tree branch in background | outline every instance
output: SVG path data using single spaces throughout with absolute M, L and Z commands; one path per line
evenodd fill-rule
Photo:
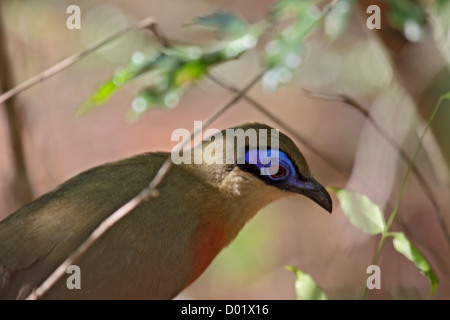
M 11 155 L 13 159 L 13 177 L 11 183 L 11 192 L 14 198 L 15 206 L 20 206 L 32 200 L 33 196 L 26 165 L 22 136 L 23 130 L 23 116 L 20 108 L 16 102 L 16 98 L 6 101 L 4 110 L 7 124 L 11 150 Z M 0 76 L 0 92 L 4 92 L 9 90 L 14 87 L 14 77 L 12 67 L 12 63 L 8 57 L 8 53 L 6 33 L 3 19 L 1 2 L 0 4 L 0 65 L 1 69 Z
M 149 28 L 156 23 L 152 17 L 148 17 L 136 23 L 117 32 L 94 45 L 83 51 L 75 54 L 52 66 L 41 73 L 29 79 L 17 86 L 0 95 L 0 104 L 27 89 L 48 78 L 65 69 L 90 54 L 97 50 L 101 47 L 115 40 L 125 34 L 131 31 Z

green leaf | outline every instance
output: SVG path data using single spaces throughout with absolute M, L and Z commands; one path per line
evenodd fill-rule
M 245 52 L 255 47 L 259 37 L 265 29 L 265 24 L 257 24 L 250 26 L 242 19 L 232 14 L 218 13 L 196 19 L 195 24 L 218 28 L 223 32 L 229 33 L 227 38 L 207 48 L 203 48 L 196 46 L 187 46 L 165 47 L 160 48 L 157 53 L 149 56 L 139 52 L 133 53 L 129 63 L 118 71 L 90 97 L 79 107 L 78 112 L 82 114 L 87 112 L 97 106 L 102 104 L 115 93 L 118 89 L 137 77 L 146 74 L 143 82 L 146 86 L 133 101 L 127 116 L 130 120 L 137 120 L 144 112 L 155 107 L 161 107 L 174 108 L 178 103 L 182 96 L 192 83 L 202 78 L 210 68 L 217 64 L 236 59 Z
M 433 295 L 438 285 L 439 281 L 435 273 L 432 269 L 430 264 L 426 259 L 412 243 L 408 239 L 403 232 L 393 232 L 388 234 L 393 237 L 393 246 L 399 253 L 403 254 L 406 258 L 414 263 L 421 273 L 428 277 L 430 282 L 431 288 L 430 296 Z
M 114 82 L 112 79 L 104 84 L 90 97 L 78 108 L 77 112 L 80 116 L 85 114 L 95 107 L 103 103 L 116 91 L 118 87 Z
M 444 10 L 446 5 L 449 5 L 450 4 L 449 0 L 437 0 L 435 1 L 435 5 L 438 11 L 439 10 Z
M 113 75 L 110 80 L 106 82 L 98 88 L 96 92 L 91 96 L 78 108 L 77 112 L 82 115 L 88 112 L 107 101 L 118 89 L 137 76 L 155 67 L 161 57 L 161 55 L 149 58 L 140 52 L 134 52 L 128 65 L 116 71 Z
M 446 100 L 450 100 L 450 91 L 441 96 L 438 103 L 439 103 L 440 105 L 441 101 Z
M 342 188 L 328 188 L 329 191 L 335 192 L 339 200 L 341 208 L 352 224 L 366 233 L 372 235 L 383 233 L 385 229 L 386 225 L 383 214 L 380 208 L 366 195 Z
M 247 30 L 249 26 L 246 21 L 242 18 L 236 15 L 231 13 L 218 12 L 213 14 L 202 16 L 197 18 L 192 22 L 187 25 L 194 25 L 208 27 L 216 29 L 224 35 L 230 35 L 234 34 L 243 33 Z
M 308 36 L 319 26 L 320 16 L 320 11 L 316 6 L 314 1 L 309 0 L 305 1 L 281 0 L 276 3 L 275 8 L 272 14 L 278 19 L 280 24 L 286 25 L 279 34 L 275 34 L 267 43 L 264 54 L 264 60 L 268 70 L 262 80 L 262 85 L 265 92 L 274 92 L 280 84 L 289 82 L 300 68 L 303 59 L 304 51 L 304 39 Z
M 202 61 L 198 60 L 196 61 L 192 61 L 188 62 L 179 68 L 175 73 L 175 83 L 178 87 L 195 81 L 202 77 L 207 71 L 206 66 Z
M 322 289 L 315 281 L 310 275 L 292 266 L 286 266 L 286 269 L 292 271 L 295 277 L 295 282 L 296 300 L 327 300 L 326 295 Z

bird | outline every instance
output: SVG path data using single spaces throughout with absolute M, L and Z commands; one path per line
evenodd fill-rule
M 173 299 L 201 275 L 221 250 L 232 242 L 246 223 L 261 209 L 274 201 L 293 195 L 305 195 L 331 214 L 332 201 L 326 189 L 314 179 L 304 157 L 296 145 L 287 135 L 265 124 L 254 122 L 248 122 L 219 132 L 214 138 L 206 138 L 198 145 L 179 152 L 186 159 L 193 158 L 196 150 L 206 151 L 200 164 L 187 161 L 172 166 L 157 188 L 159 195 L 140 204 L 104 234 L 77 262 L 80 272 L 80 289 L 69 289 L 63 276 L 41 299 L 149 299 L 160 300 Z M 101 222 L 146 187 L 163 163 L 171 156 L 171 152 L 148 152 L 92 168 L 77 175 L 17 210 L 0 222 L 0 299 L 25 299 L 84 241 Z M 256 132 L 256 141 L 249 135 L 239 139 L 229 133 L 229 132 Z M 205 161 L 218 156 L 223 156 L 224 161 Z M 222 144 L 217 143 L 221 134 Z M 274 161 L 267 164 L 269 158 Z

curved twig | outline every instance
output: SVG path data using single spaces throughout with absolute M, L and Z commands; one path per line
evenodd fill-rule
M 306 89 L 302 89 L 302 92 L 309 97 L 314 98 L 342 102 L 352 107 L 362 114 L 374 128 L 389 144 L 397 150 L 401 158 L 409 165 L 412 161 L 404 149 L 384 130 L 365 108 L 364 108 L 352 98 L 342 94 L 332 94 L 320 92 L 314 92 Z M 441 227 L 448 244 L 450 247 L 450 234 L 435 197 L 431 189 L 423 175 L 413 162 L 410 169 L 417 179 L 419 184 L 430 201 L 435 211 L 437 220 Z

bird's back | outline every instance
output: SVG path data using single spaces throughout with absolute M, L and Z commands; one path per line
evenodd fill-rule
M 81 271 L 81 289 L 68 290 L 65 277 L 48 293 L 47 298 L 61 298 L 106 299 L 110 298 L 159 299 L 173 298 L 191 279 L 196 267 L 192 265 L 192 237 L 202 235 L 198 230 L 198 215 L 218 213 L 222 209 L 214 203 L 200 207 L 192 205 L 192 197 L 200 194 L 206 198 L 218 193 L 212 185 L 203 183 L 200 177 L 182 166 L 174 166 L 159 188 L 160 196 L 140 205 L 103 236 L 78 263 Z M 64 261 L 68 254 L 75 250 L 104 219 L 146 187 L 169 154 L 165 153 L 150 153 L 93 168 L 69 180 L 59 187 L 18 210 L 0 224 L 0 298 L 6 299 L 24 298 Z M 203 258 L 210 261 L 217 252 Z

